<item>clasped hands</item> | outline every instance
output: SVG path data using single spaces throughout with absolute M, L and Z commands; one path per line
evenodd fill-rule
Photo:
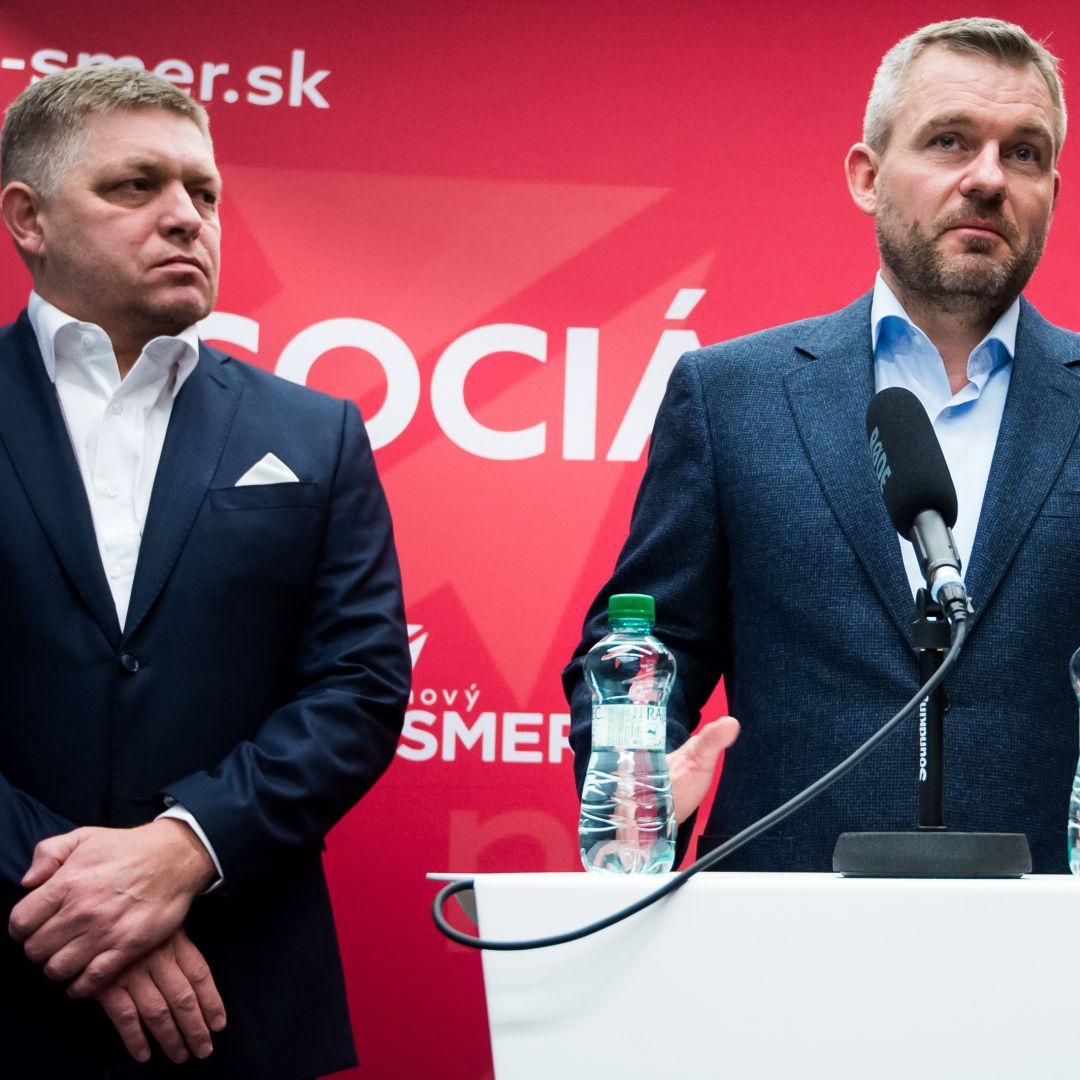
M 132 1057 L 142 1062 L 151 1057 L 147 1031 L 173 1062 L 208 1056 L 212 1049 L 211 1033 L 225 1027 L 225 1010 L 207 963 L 181 927 L 193 900 L 216 876 L 210 857 L 194 832 L 182 821 L 166 818 L 132 829 L 81 828 L 39 842 L 21 884 L 31 890 L 12 910 L 8 930 L 49 979 L 71 981 L 67 992 L 74 997 L 94 996 L 104 1009 Z

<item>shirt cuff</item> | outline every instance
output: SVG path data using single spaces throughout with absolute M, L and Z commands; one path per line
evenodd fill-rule
M 213 863 L 217 877 L 204 891 L 201 895 L 205 895 L 218 889 L 224 882 L 223 870 L 213 847 L 205 833 L 191 812 L 169 796 L 165 796 L 167 808 L 157 818 L 173 818 L 185 822 L 192 830 L 205 848 Z

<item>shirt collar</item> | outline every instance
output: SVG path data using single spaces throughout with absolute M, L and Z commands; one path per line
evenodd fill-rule
M 82 322 L 68 315 L 32 291 L 27 306 L 28 317 L 35 334 L 47 374 L 51 382 L 55 382 L 56 374 L 57 338 L 62 332 L 67 336 L 78 334 L 77 342 L 71 351 L 64 353 L 81 362 L 91 355 L 106 350 L 113 356 L 111 343 L 102 328 L 92 323 Z M 143 353 L 159 365 L 176 366 L 176 372 L 171 391 L 173 398 L 196 366 L 199 354 L 198 325 L 192 325 L 174 336 L 163 335 L 153 339 L 144 346 Z
M 929 341 L 925 334 L 910 319 L 900 302 L 879 271 L 876 275 L 871 310 L 872 349 L 877 354 L 883 323 L 886 319 L 897 318 L 903 321 L 915 335 Z M 1014 357 L 1020 304 L 1018 297 L 998 319 L 987 334 L 972 351 L 971 357 L 976 356 L 989 341 L 998 341 L 1004 348 L 1010 360 Z

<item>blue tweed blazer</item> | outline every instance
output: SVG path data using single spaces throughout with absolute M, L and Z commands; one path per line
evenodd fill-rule
M 785 801 L 849 754 L 915 693 L 918 683 L 910 629 L 913 605 L 898 538 L 886 515 L 865 439 L 865 410 L 874 390 L 868 294 L 841 311 L 695 351 L 679 360 L 659 412 L 629 534 L 612 577 L 590 608 L 581 642 L 563 677 L 573 716 L 571 735 L 579 786 L 590 750 L 590 705 L 581 675 L 581 657 L 606 630 L 606 597 L 615 592 L 646 592 L 656 596 L 659 635 L 676 653 L 680 679 L 669 708 L 669 745 L 686 740 L 721 675 L 742 734 L 728 756 L 702 847 L 712 847 Z M 1014 370 L 966 581 L 976 609 L 965 651 L 947 683 L 945 821 L 953 829 L 1027 832 L 1036 872 L 1064 872 L 1068 795 L 1077 759 L 1077 705 L 1068 684 L 1067 661 L 1080 642 L 1080 561 L 1071 552 L 1080 535 L 1080 336 L 1054 327 L 1022 300 Z M 823 796 L 721 864 L 728 869 L 828 871 L 837 834 L 846 830 L 913 829 L 917 821 L 917 725 L 912 721 Z

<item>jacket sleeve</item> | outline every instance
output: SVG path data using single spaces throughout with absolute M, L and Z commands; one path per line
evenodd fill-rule
M 589 609 L 580 643 L 563 675 L 564 689 L 571 707 L 571 743 L 579 792 L 582 785 L 591 747 L 591 704 L 582 669 L 585 654 L 607 631 L 606 605 L 610 595 L 625 592 L 649 593 L 656 599 L 656 634 L 675 653 L 678 677 L 668 707 L 668 750 L 684 742 L 699 722 L 701 710 L 723 674 L 727 649 L 726 602 L 727 554 L 717 496 L 715 460 L 698 366 L 700 354 L 688 354 L 676 365 L 657 416 L 650 443 L 647 467 L 634 505 L 629 534 L 612 575 Z
M 208 837 L 223 867 L 226 891 L 232 892 L 276 866 L 291 851 L 320 844 L 325 833 L 374 783 L 391 762 L 403 722 L 411 674 L 400 578 L 388 506 L 376 472 L 372 452 L 356 407 L 345 403 L 337 468 L 332 480 L 323 546 L 293 650 L 292 697 L 268 716 L 253 739 L 241 742 L 211 770 L 194 773 L 166 786 L 163 792 L 192 813 Z
M 61 815 L 52 811 L 39 801 L 12 785 L 0 774 L 0 837 L 4 838 L 0 846 L 0 887 L 3 891 L 3 901 L 0 906 L 5 913 L 25 894 L 19 881 L 30 864 L 36 844 L 49 837 L 70 831 L 77 826 Z

